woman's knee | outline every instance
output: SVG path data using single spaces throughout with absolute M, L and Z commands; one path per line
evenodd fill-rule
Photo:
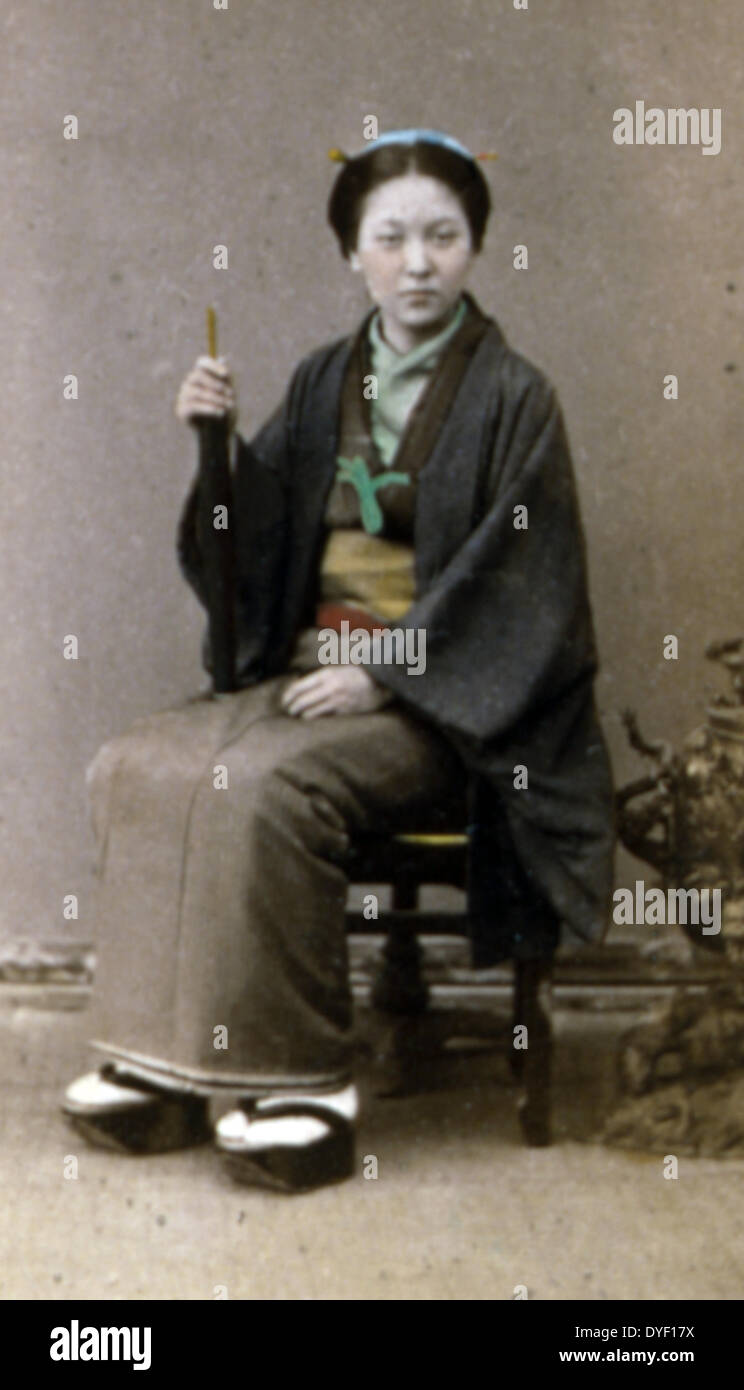
M 85 777 L 89 794 L 95 796 L 110 784 L 115 774 L 125 772 L 127 776 L 144 783 L 162 777 L 166 767 L 175 787 L 179 772 L 187 776 L 193 775 L 194 738 L 186 733 L 179 738 L 174 738 L 175 730 L 168 718 L 169 711 L 140 718 L 126 731 L 108 740 L 100 747 L 87 767 Z
M 87 766 L 85 773 L 85 782 L 90 795 L 94 796 L 109 783 L 125 752 L 126 740 L 126 735 L 115 737 L 105 742 L 98 750 Z
M 317 779 L 308 779 L 290 756 L 267 759 L 259 755 L 251 757 L 246 750 L 224 750 L 213 765 L 203 773 L 197 795 L 200 805 L 214 820 L 239 818 L 245 834 L 275 840 L 289 836 L 303 840 L 308 848 L 318 853 L 339 852 L 348 848 L 348 836 L 343 813 L 336 804 L 331 788 L 324 788 Z

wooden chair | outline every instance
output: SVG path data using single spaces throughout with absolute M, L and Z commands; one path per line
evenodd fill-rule
M 352 882 L 361 884 L 386 883 L 392 887 L 391 911 L 375 921 L 360 920 L 356 914 L 350 924 L 354 932 L 375 933 L 388 926 L 380 969 L 373 983 L 371 1001 L 374 1009 L 392 1020 L 393 1058 L 398 1067 L 398 1094 L 405 1092 L 407 1064 L 415 1050 L 416 1023 L 428 1010 L 430 991 L 422 973 L 423 953 L 417 934 L 423 927 L 427 934 L 467 934 L 467 913 L 428 914 L 422 919 L 417 913 L 420 884 L 448 884 L 467 892 L 468 834 L 458 830 L 435 833 L 403 833 L 386 836 L 365 836 L 353 845 L 347 866 Z M 529 1146 L 545 1146 L 551 1142 L 550 1097 L 552 1040 L 549 1010 L 546 1006 L 552 971 L 551 960 L 514 962 L 513 1024 L 527 1026 L 527 1049 L 515 1049 L 513 1028 L 508 1031 L 509 1060 L 513 1076 L 520 1084 L 518 1111 L 524 1139 Z

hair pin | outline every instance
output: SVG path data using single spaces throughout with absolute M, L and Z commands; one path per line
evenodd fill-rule
M 495 161 L 500 157 L 496 152 L 486 151 L 472 154 L 464 147 L 460 146 L 449 137 L 443 137 L 433 138 L 438 132 L 420 131 L 404 131 L 402 132 L 391 132 L 373 142 L 374 146 L 390 143 L 412 143 L 414 138 L 422 138 L 426 143 L 441 144 L 454 148 L 465 157 L 475 161 Z M 352 157 L 336 147 L 327 150 L 328 157 L 332 162 L 347 163 Z

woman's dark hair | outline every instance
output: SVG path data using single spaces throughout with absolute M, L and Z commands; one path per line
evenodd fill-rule
M 339 241 L 342 253 L 346 258 L 355 249 L 365 196 L 382 183 L 410 172 L 415 172 L 438 179 L 456 193 L 469 224 L 474 251 L 480 251 L 487 220 L 491 209 L 491 200 L 487 183 L 477 163 L 444 146 L 418 140 L 412 144 L 389 144 L 348 159 L 339 173 L 330 194 L 327 212 L 328 220 Z

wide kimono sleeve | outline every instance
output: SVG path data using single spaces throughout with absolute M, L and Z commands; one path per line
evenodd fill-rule
M 405 665 L 369 664 L 372 675 L 412 708 L 473 748 L 512 736 L 538 708 L 554 701 L 578 681 L 594 674 L 596 662 L 586 575 L 585 546 L 563 418 L 553 389 L 539 375 L 513 399 L 504 401 L 491 450 L 481 502 L 471 532 L 412 605 L 399 625 L 426 633 L 426 665 L 422 675 L 409 674 Z
M 482 493 L 471 530 L 434 573 L 400 624 L 426 632 L 426 664 L 422 675 L 409 674 L 404 665 L 371 665 L 372 674 L 417 714 L 438 726 L 460 753 L 470 774 L 471 877 L 469 902 L 474 962 L 485 966 L 523 948 L 521 921 L 508 919 L 494 862 L 502 810 L 524 871 L 578 938 L 596 941 L 606 930 L 613 869 L 614 820 L 611 770 L 594 703 L 593 680 L 597 664 L 587 585 L 585 546 L 566 434 L 559 406 L 550 384 L 536 374 L 523 390 L 507 390 L 499 408 Z

